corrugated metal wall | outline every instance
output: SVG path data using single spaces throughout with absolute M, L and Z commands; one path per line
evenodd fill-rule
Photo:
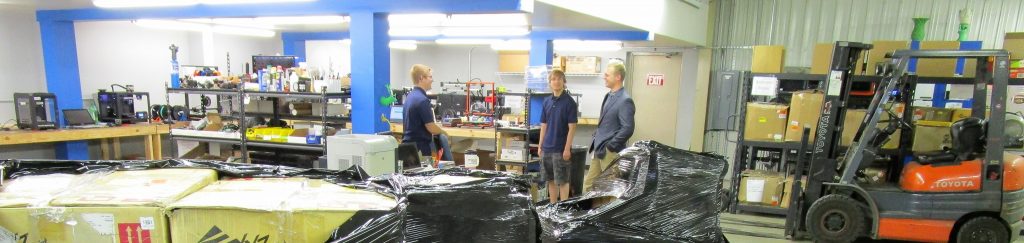
M 1024 1 L 1020 0 L 717 0 L 712 4 L 718 4 L 713 45 L 715 49 L 715 70 L 749 70 L 750 50 L 743 48 L 754 45 L 784 45 L 786 49 L 786 67 L 809 67 L 813 47 L 816 43 L 840 41 L 909 40 L 913 26 L 912 17 L 929 17 L 926 40 L 956 40 L 960 20 L 958 11 L 965 8 L 971 9 L 973 16 L 970 22 L 969 39 L 984 41 L 984 48 L 1001 48 L 1004 32 L 1024 32 Z

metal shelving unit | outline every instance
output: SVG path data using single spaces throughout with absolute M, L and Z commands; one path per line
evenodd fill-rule
M 275 108 L 278 99 L 286 99 L 290 98 L 301 99 L 318 99 L 322 105 L 320 115 L 304 115 L 296 116 L 278 113 L 276 108 L 273 113 L 246 113 L 246 102 L 239 102 L 238 111 L 226 116 L 238 119 L 240 132 L 247 131 L 249 127 L 243 118 L 258 115 L 270 116 L 278 119 L 291 120 L 321 122 L 323 126 L 322 134 L 327 134 L 327 125 L 332 123 L 343 125 L 352 119 L 347 116 L 327 116 L 327 102 L 331 99 L 340 99 L 351 98 L 351 92 L 311 93 L 287 92 L 268 92 L 237 90 L 200 89 L 167 88 L 167 93 L 186 94 L 186 106 L 188 106 L 187 96 L 191 94 L 204 95 L 216 95 L 218 99 L 222 96 L 246 99 L 253 97 L 259 97 L 274 98 Z M 171 140 L 221 143 L 239 145 L 244 162 L 249 160 L 248 151 L 250 147 L 303 151 L 326 152 L 326 143 L 316 144 L 305 144 L 255 141 L 251 141 L 242 133 L 239 139 L 191 136 L 175 136 L 171 134 Z M 218 111 L 221 111 L 220 106 L 218 101 Z

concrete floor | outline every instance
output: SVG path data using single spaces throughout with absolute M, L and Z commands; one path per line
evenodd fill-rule
M 801 242 L 813 242 L 809 239 L 806 239 L 797 241 L 789 240 L 784 237 L 784 231 L 785 217 L 770 215 L 759 215 L 737 214 L 724 213 L 720 215 L 720 224 L 725 235 L 730 242 L 737 243 L 744 243 L 748 242 L 761 243 L 778 243 Z M 875 243 L 894 243 L 903 241 L 889 241 L 865 241 Z M 1024 236 L 1023 238 L 1013 242 L 1024 242 Z

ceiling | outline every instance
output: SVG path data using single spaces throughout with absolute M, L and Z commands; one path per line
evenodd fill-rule
M 531 14 L 530 21 L 533 29 L 538 30 L 550 29 L 557 30 L 637 30 L 637 29 L 623 25 L 547 4 L 540 2 L 536 2 L 534 13 Z M 38 10 L 74 9 L 81 8 L 94 8 L 91 0 L 0 0 L 0 4 L 12 4 L 34 6 Z M 348 29 L 347 23 L 342 25 L 296 25 L 278 26 L 280 31 L 299 32 L 334 31 L 343 31 Z

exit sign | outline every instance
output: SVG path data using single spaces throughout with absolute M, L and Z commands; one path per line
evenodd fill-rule
M 648 74 L 647 77 L 647 85 L 652 86 L 663 86 L 664 84 L 664 75 L 662 74 Z

